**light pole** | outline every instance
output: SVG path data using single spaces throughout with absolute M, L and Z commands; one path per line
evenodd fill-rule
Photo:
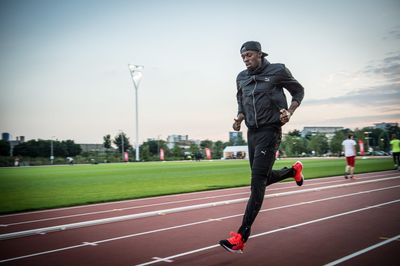
M 50 154 L 51 152 L 50 156 L 51 164 L 53 164 L 54 158 L 54 153 L 53 144 L 53 140 L 54 136 L 52 136 L 51 139 L 51 149 Z
M 369 134 L 373 133 L 371 132 L 367 131 L 369 132 L 366 131 L 366 132 L 363 133 L 368 137 L 366 137 L 367 143 L 367 151 L 369 155 L 369 138 L 370 140 Z
M 121 149 L 122 161 L 124 161 L 124 138 L 122 130 L 120 133 L 121 141 Z
M 136 161 L 139 161 L 139 139 L 138 120 L 138 91 L 139 85 L 143 75 L 142 70 L 143 72 L 144 66 L 127 64 L 128 65 L 134 86 L 135 90 L 135 94 L 136 118 L 136 141 L 135 145 L 136 155 Z

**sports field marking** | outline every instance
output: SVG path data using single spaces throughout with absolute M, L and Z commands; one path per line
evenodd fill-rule
M 0 263 L 4 263 L 6 262 L 18 260 L 32 257 L 37 256 L 44 255 L 52 253 L 64 251 L 72 249 L 79 248 L 86 246 L 91 246 L 88 244 L 83 243 L 83 244 L 66 247 L 58 249 L 41 252 L 40 253 L 30 254 L 14 258 L 4 259 L 5 260 L 0 260 Z
M 36 223 L 46 221 L 50 221 L 63 219 L 77 217 L 99 214 L 129 210 L 149 207 L 153 207 L 172 204 L 209 199 L 234 196 L 248 194 L 251 192 L 246 190 L 246 192 L 242 192 L 220 195 L 210 196 L 197 198 L 193 198 L 184 200 L 178 200 L 166 202 L 150 204 L 121 208 L 115 208 L 107 210 L 91 212 L 59 216 L 40 219 L 17 222 L 5 224 L 1 224 L 0 227 L 6 227 L 25 224 Z M 344 182 L 346 180 L 337 180 L 321 182 L 310 182 L 313 181 L 322 181 L 313 179 L 307 181 L 306 185 L 307 187 L 319 185 L 323 184 L 340 183 Z M 290 183 L 290 186 L 278 188 L 268 188 L 267 192 L 288 189 L 300 189 L 296 186 L 292 186 Z M 361 180 L 379 177 L 381 175 L 376 175 L 360 178 L 358 179 Z M 280 184 L 289 184 L 286 182 L 284 183 L 277 183 Z M 249 189 L 246 186 L 245 189 Z M 153 198 L 147 198 L 152 200 Z M 52 211 L 58 211 L 58 209 Z M 93 206 L 92 204 L 88 206 Z
M 151 259 L 157 260 L 161 260 L 161 261 L 170 263 L 174 261 L 172 260 L 163 259 L 158 257 L 154 257 Z
M 117 240 L 149 234 L 160 232 L 192 226 L 210 222 L 218 222 L 224 220 L 233 218 L 243 216 L 243 213 L 238 214 L 209 219 L 196 222 L 164 228 L 134 234 L 113 238 L 92 242 L 98 244 Z M 316 200 L 308 201 L 292 204 L 276 207 L 264 209 L 260 210 L 259 214 L 260 213 L 277 210 L 288 208 L 309 204 L 326 201 L 333 200 L 341 198 L 355 196 L 375 192 L 392 189 L 400 187 L 399 185 L 389 187 L 370 190 L 352 193 L 343 195 L 335 196 L 330 197 Z
M 364 249 L 358 251 L 349 255 L 334 261 L 327 264 L 324 266 L 333 266 L 341 263 L 351 259 L 355 257 L 365 253 L 382 246 L 392 242 L 400 239 L 400 235 L 398 235 L 396 236 L 391 238 L 376 244 L 368 247 Z
M 244 202 L 248 200 L 247 196 L 246 198 L 242 198 L 216 202 L 206 203 L 175 208 L 152 211 L 141 213 L 94 220 L 61 225 L 15 232 L 3 234 L 0 235 L 0 240 L 29 236 L 41 233 L 53 232 L 63 230 L 79 228 L 83 227 L 123 221 L 149 217 L 153 216 L 157 216 L 161 213 L 164 215 L 174 213 L 199 209 L 219 206 Z M 297 191 L 284 192 L 266 195 L 265 198 L 285 196 L 310 192 L 319 191 L 335 188 L 346 187 L 371 183 L 381 182 L 400 178 L 400 175 L 395 177 L 391 177 L 364 181 L 360 181 L 335 185 L 306 189 L 297 190 Z
M 92 245 L 96 245 L 104 243 L 145 235 L 187 227 L 193 226 L 206 223 L 219 221 L 233 218 L 238 217 L 243 215 L 243 213 L 233 215 L 199 221 L 170 227 L 157 229 L 149 231 L 132 234 L 118 237 L 112 238 L 91 242 L 83 242 L 83 244 L 65 248 L 52 250 L 47 251 L 38 253 L 31 254 L 19 257 L 11 258 L 5 260 L 1 260 L 0 263 L 10 261 L 16 260 L 52 253 L 58 252 L 74 248 L 78 248 L 87 246 Z M 287 208 L 314 203 L 337 199 L 340 198 L 349 197 L 369 193 L 381 191 L 400 187 L 399 185 L 389 187 L 370 190 L 357 192 L 336 196 L 315 200 L 302 202 L 294 204 L 287 205 L 271 208 L 261 210 L 260 213 Z M 205 250 L 203 247 L 200 251 Z M 205 249 L 213 248 L 209 247 Z
M 114 205 L 122 203 L 126 203 L 137 202 L 156 199 L 161 199 L 174 198 L 191 195 L 210 193 L 221 191 L 241 190 L 249 188 L 249 185 L 244 187 L 227 188 L 225 189 L 194 192 L 177 194 L 160 196 L 145 198 L 108 202 L 77 206 L 51 209 L 34 211 L 20 213 L 0 215 L 0 219 L 4 217 L 11 217 L 42 213 L 61 211 L 65 210 L 82 209 L 98 206 Z M 360 180 L 372 178 L 376 178 L 382 176 L 388 176 L 388 174 L 398 174 L 391 171 L 383 171 L 379 172 L 361 173 L 362 177 L 358 179 Z M 320 178 L 310 179 L 306 181 L 307 187 L 311 183 L 320 184 L 329 183 L 342 182 L 340 180 L 321 182 L 321 180 L 327 180 L 340 178 L 342 176 L 334 176 L 330 177 L 326 177 Z M 290 182 L 280 182 L 273 185 L 276 186 L 288 186 L 287 188 L 292 188 L 292 186 L 289 187 Z M 269 188 L 268 191 L 278 190 L 286 188 Z M 115 211 L 120 209 L 114 207 L 109 211 L 115 210 Z
M 359 212 L 392 204 L 400 202 L 400 198 L 396 200 L 387 202 L 354 210 L 337 214 L 301 223 L 285 227 L 261 233 L 252 236 L 249 238 L 255 238 L 283 231 L 290 229 L 307 225 L 324 221 L 328 220 L 347 215 L 353 214 Z M 161 262 L 167 260 L 175 259 L 184 256 L 200 252 L 206 250 L 218 247 L 220 246 L 217 244 L 198 249 L 178 254 L 173 255 L 168 257 L 162 258 L 162 260 L 154 260 L 140 264 L 135 265 L 138 266 L 142 266 L 149 265 Z
M 158 203 L 136 206 L 114 209 L 99 211 L 68 215 L 52 217 L 40 219 L 23 221 L 21 222 L 17 222 L 5 224 L 0 225 L 0 226 L 5 227 L 26 224 L 41 222 L 46 221 L 56 220 L 68 218 L 78 217 L 91 215 L 98 214 L 108 213 L 112 212 L 136 209 L 149 207 L 153 207 L 187 202 L 203 200 L 208 199 L 213 199 L 225 197 L 235 196 L 247 194 L 250 194 L 250 190 L 245 192 L 234 193 L 228 194 L 211 196 L 181 200 Z M 307 186 L 314 186 L 322 184 L 334 183 L 343 182 L 343 180 L 335 180 L 337 181 L 332 181 L 315 183 L 311 184 L 307 183 Z M 298 189 L 298 186 L 289 186 L 291 187 L 275 188 L 268 189 L 268 191 L 274 191 L 288 189 Z

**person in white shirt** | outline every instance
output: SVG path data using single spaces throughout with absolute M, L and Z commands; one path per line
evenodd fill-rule
M 353 134 L 349 134 L 347 139 L 342 142 L 343 151 L 346 158 L 345 178 L 348 179 L 349 174 L 351 179 L 355 179 L 354 174 L 355 163 L 356 149 L 356 143 L 353 138 Z

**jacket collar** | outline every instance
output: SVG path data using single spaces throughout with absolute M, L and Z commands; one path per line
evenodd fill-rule
M 262 61 L 260 66 L 254 70 L 247 70 L 247 72 L 249 76 L 252 75 L 257 75 L 263 72 L 264 72 L 265 68 L 267 68 L 270 63 L 267 59 L 263 58 L 262 57 Z

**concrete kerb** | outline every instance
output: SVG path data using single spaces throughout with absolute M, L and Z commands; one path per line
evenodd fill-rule
M 0 240 L 4 240 L 29 236 L 73 229 L 84 227 L 104 224 L 123 221 L 143 218 L 161 215 L 165 215 L 175 213 L 200 209 L 220 206 L 244 202 L 248 201 L 248 197 L 231 200 L 228 200 L 208 203 L 193 205 L 182 207 L 159 210 L 141 213 L 108 218 L 87 221 L 41 228 L 16 232 L 8 233 L 0 235 Z M 306 189 L 295 191 L 276 193 L 264 196 L 268 198 L 278 197 L 324 190 L 335 188 L 346 187 L 371 183 L 386 181 L 400 178 L 400 176 L 394 176 L 396 177 L 391 177 L 365 181 L 361 181 L 349 183 Z

